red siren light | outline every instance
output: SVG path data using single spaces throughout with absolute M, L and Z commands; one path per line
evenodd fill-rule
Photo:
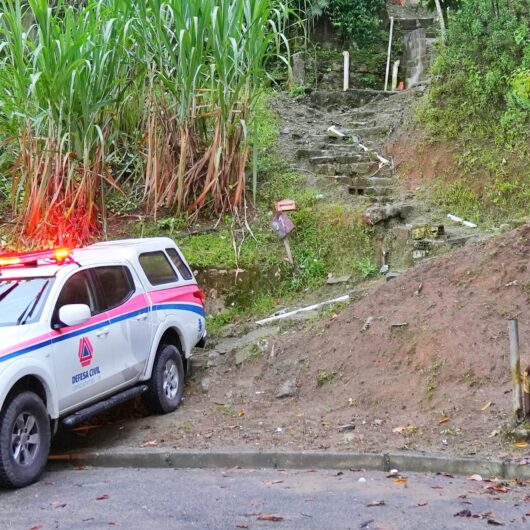
M 25 253 L 16 253 L 0 255 L 0 267 L 9 267 L 29 265 L 37 265 L 39 261 L 50 261 L 58 264 L 62 264 L 68 261 L 71 256 L 72 251 L 69 249 L 61 246 L 60 248 L 29 252 Z

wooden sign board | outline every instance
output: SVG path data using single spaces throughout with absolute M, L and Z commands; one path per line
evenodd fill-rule
M 275 206 L 276 212 L 281 212 L 292 211 L 296 210 L 296 204 L 294 200 L 286 199 L 285 199 L 275 203 Z
M 271 227 L 276 233 L 280 238 L 284 238 L 291 232 L 295 229 L 295 225 L 292 222 L 285 214 L 279 213 L 274 218 L 271 223 Z

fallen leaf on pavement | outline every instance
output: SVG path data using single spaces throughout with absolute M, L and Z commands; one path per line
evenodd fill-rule
M 468 480 L 477 481 L 482 481 L 483 479 L 481 475 L 477 474 L 470 475 L 472 476 L 467 477 Z
M 99 428 L 102 425 L 86 425 L 78 427 L 72 429 L 70 430 L 77 432 L 85 432 Z
M 107 523 L 109 524 L 107 525 L 112 526 L 119 526 L 120 523 L 116 521 L 111 521 Z
M 271 514 L 260 514 L 262 515 L 258 516 L 258 520 L 266 521 L 279 522 L 284 520 L 285 518 L 282 516 Z
M 406 484 L 407 482 L 407 478 L 400 477 L 400 478 L 395 479 L 394 482 L 396 484 Z
M 97 497 L 96 496 L 96 500 L 105 500 L 109 499 L 109 495 L 107 494 L 103 494 L 101 495 Z
M 497 484 L 499 485 L 493 485 L 485 486 L 484 489 L 489 491 L 493 491 L 497 492 L 506 493 L 510 490 L 509 489 L 506 485 L 502 484 Z
M 283 480 L 271 480 L 267 481 L 264 481 L 265 485 L 271 485 L 283 483 Z
M 437 472 L 436 475 L 441 476 L 443 476 L 449 478 L 454 478 L 454 475 L 451 474 L 446 472 Z
M 445 416 L 438 421 L 438 425 L 441 425 L 446 423 L 451 419 L 447 416 Z
M 428 502 L 418 502 L 417 505 L 419 507 L 427 506 L 428 504 Z
M 39 525 L 35 525 L 30 528 L 30 530 L 39 530 L 43 528 L 43 525 L 37 524 Z
M 520 441 L 522 442 L 516 442 L 512 444 L 513 447 L 520 448 L 525 448 L 529 446 L 528 442 Z
M 67 504 L 66 503 L 62 503 L 58 501 L 54 501 L 52 504 L 53 509 L 62 508 L 66 507 Z
M 487 403 L 481 408 L 482 411 L 486 411 L 491 407 L 492 403 L 491 401 Z
M 383 506 L 386 504 L 384 500 L 380 500 L 378 501 L 373 501 L 368 504 L 367 503 L 367 507 L 370 507 Z
M 504 524 L 494 519 L 491 519 L 491 518 L 487 520 L 487 523 L 491 525 L 500 526 L 504 526 Z
M 241 410 L 238 414 L 239 417 L 244 417 L 246 413 L 245 412 L 244 410 Z
M 454 513 L 454 517 L 472 517 L 472 514 L 470 510 L 466 509 L 460 511 L 455 514 Z
M 249 528 L 249 526 L 245 524 L 238 524 L 237 523 L 236 528 L 247 529 Z

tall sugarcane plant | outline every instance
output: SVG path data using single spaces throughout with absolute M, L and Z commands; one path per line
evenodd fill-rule
M 10 161 L 13 209 L 22 238 L 33 245 L 86 242 L 99 233 L 104 215 L 104 189 L 118 185 L 122 175 L 144 189 L 146 203 L 154 216 L 163 207 L 171 212 L 238 211 L 244 203 L 246 182 L 245 175 L 249 152 L 252 110 L 264 81 L 266 62 L 273 56 L 288 65 L 289 48 L 284 32 L 289 10 L 276 0 L 102 0 L 90 2 L 68 2 L 64 0 L 0 0 L 0 136 Z
M 206 206 L 217 212 L 241 209 L 245 194 L 245 172 L 249 151 L 249 125 L 253 108 L 262 86 L 267 61 L 273 55 L 288 64 L 289 47 L 283 31 L 288 19 L 288 7 L 269 0 L 165 0 L 153 0 L 139 4 L 138 27 L 139 57 L 150 73 L 151 98 L 147 120 L 148 137 L 146 187 L 146 197 L 153 213 L 163 207 L 175 208 L 177 212 L 197 212 Z
M 113 177 L 105 159 L 114 148 L 119 132 L 115 127 L 115 115 L 126 90 L 129 66 L 127 47 L 126 3 L 102 1 L 75 8 L 59 0 L 52 9 L 48 0 L 30 0 L 26 3 L 19 0 L 3 0 L 1 4 L 0 35 L 2 46 L 0 69 L 0 124 L 12 156 L 13 205 L 21 232 L 28 242 L 35 244 L 76 243 L 86 241 L 98 233 L 100 225 L 100 192 L 103 182 L 113 182 Z

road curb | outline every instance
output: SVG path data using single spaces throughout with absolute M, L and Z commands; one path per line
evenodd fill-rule
M 117 449 L 111 451 L 76 453 L 70 453 L 50 456 L 50 465 L 92 466 L 97 467 L 169 468 L 232 468 L 237 467 L 303 469 L 361 469 L 387 472 L 394 468 L 400 471 L 438 473 L 448 473 L 460 475 L 478 474 L 488 477 L 530 480 L 530 465 L 522 465 L 495 459 L 486 459 L 440 455 L 430 455 L 403 453 L 392 453 L 374 454 L 343 452 L 288 452 L 218 451 L 180 451 L 129 449 Z

